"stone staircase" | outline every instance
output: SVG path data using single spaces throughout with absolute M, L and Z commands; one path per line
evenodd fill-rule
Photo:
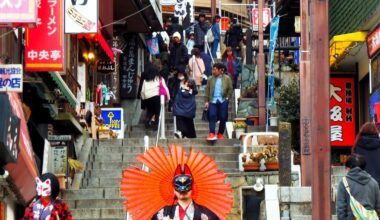
M 119 187 L 122 171 L 130 165 L 135 165 L 141 167 L 141 164 L 137 163 L 135 159 L 136 155 L 144 153 L 144 135 L 149 135 L 150 147 L 155 144 L 157 132 L 145 129 L 143 123 L 132 127 L 132 128 L 126 135 L 126 139 L 122 140 L 94 140 L 84 173 L 82 181 L 81 188 L 77 190 L 70 189 L 62 191 L 62 198 L 67 201 L 72 212 L 74 219 L 111 219 L 115 220 L 122 219 L 126 219 L 126 213 L 123 204 L 123 199 L 120 194 Z M 172 113 L 166 112 L 166 139 L 159 140 L 159 144 L 167 150 L 166 146 L 176 143 L 182 145 L 188 153 L 191 147 L 202 152 L 215 159 L 220 169 L 227 173 L 231 173 L 238 172 L 238 163 L 237 159 L 240 152 L 240 148 L 239 141 L 234 139 L 225 139 L 220 141 L 214 146 L 209 146 L 205 139 L 208 133 L 208 123 L 201 120 L 203 108 L 204 93 L 201 91 L 197 98 L 197 112 L 195 120 L 196 131 L 198 139 L 174 139 L 173 118 Z M 231 102 L 229 111 L 231 117 L 233 106 Z

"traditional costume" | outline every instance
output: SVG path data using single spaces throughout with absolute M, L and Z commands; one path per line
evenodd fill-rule
M 220 219 L 225 220 L 232 207 L 232 189 L 230 185 L 225 183 L 226 175 L 222 172 L 218 171 L 218 168 L 214 160 L 200 152 L 195 152 L 192 148 L 187 156 L 181 146 L 174 145 L 168 149 L 170 153 L 168 156 L 161 147 L 154 147 L 145 152 L 143 155 L 139 155 L 136 159 L 150 169 L 150 173 L 137 167 L 126 169 L 123 173 L 120 189 L 123 195 L 127 200 L 125 204 L 127 210 L 133 219 L 146 220 L 162 220 L 166 219 L 183 220 L 213 220 Z M 184 192 L 191 193 L 191 198 L 192 202 L 186 207 L 182 207 L 178 204 L 178 200 L 175 196 L 174 191 L 179 193 Z

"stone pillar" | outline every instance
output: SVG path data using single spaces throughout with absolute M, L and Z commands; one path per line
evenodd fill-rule
M 286 122 L 280 122 L 279 127 L 279 151 L 278 155 L 279 163 L 279 178 L 280 186 L 291 186 L 291 132 L 291 124 Z

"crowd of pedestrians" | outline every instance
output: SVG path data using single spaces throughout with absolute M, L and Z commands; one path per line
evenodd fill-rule
M 146 111 L 145 124 L 147 129 L 157 130 L 160 113 L 160 96 L 165 95 L 168 109 L 176 118 L 177 130 L 174 137 L 181 138 L 197 138 L 194 122 L 196 111 L 196 96 L 200 90 L 205 92 L 205 108 L 208 112 L 210 134 L 206 137 L 211 140 L 222 139 L 224 134 L 225 124 L 228 119 L 228 104 L 234 90 L 237 86 L 238 77 L 242 69 L 237 46 L 242 41 L 243 31 L 236 19 L 231 19 L 231 24 L 226 33 L 227 39 L 223 41 L 227 47 L 221 59 L 217 59 L 217 53 L 221 45 L 220 15 L 214 16 L 211 25 L 204 14 L 200 14 L 194 24 L 184 28 L 179 24 L 177 18 L 167 19 L 164 23 L 164 31 L 153 35 L 158 38 L 159 48 L 159 54 L 154 56 L 151 61 L 145 67 L 140 79 L 138 96 L 141 100 L 141 108 Z M 219 121 L 219 131 L 215 134 L 215 123 Z M 212 42 L 205 39 L 212 31 Z

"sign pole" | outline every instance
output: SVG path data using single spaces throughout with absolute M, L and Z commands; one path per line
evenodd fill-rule
M 310 49 L 309 34 L 309 15 L 308 10 L 309 4 L 308 0 L 301 0 L 300 4 L 301 26 L 301 43 L 300 48 L 301 52 L 300 73 L 300 94 L 304 94 L 300 96 L 300 126 L 301 168 L 301 182 L 302 186 L 311 186 L 311 181 L 312 176 L 308 174 L 310 174 L 312 169 L 311 150 L 311 137 L 310 128 L 312 119 L 311 114 L 311 104 L 310 99 L 311 95 L 311 89 L 310 62 L 310 54 L 309 47 Z
M 258 63 L 259 77 L 259 81 L 258 79 L 259 85 L 259 125 L 264 125 L 266 124 L 265 117 L 265 107 L 266 109 L 265 102 L 266 102 L 265 97 L 265 58 L 263 44 L 264 44 L 263 35 L 263 10 L 264 0 L 259 0 L 258 3 L 258 21 L 259 43 Z
M 312 216 L 313 220 L 324 220 L 331 219 L 331 169 L 330 165 L 331 161 L 330 141 L 329 110 L 330 99 L 329 88 L 330 83 L 329 62 L 329 41 L 328 32 L 329 28 L 328 21 L 328 0 L 313 0 L 310 4 L 310 31 L 311 51 L 310 55 L 311 73 L 310 78 L 312 83 L 310 87 L 311 101 L 311 115 L 313 120 L 311 126 L 312 162 L 312 172 L 308 174 L 312 176 Z

